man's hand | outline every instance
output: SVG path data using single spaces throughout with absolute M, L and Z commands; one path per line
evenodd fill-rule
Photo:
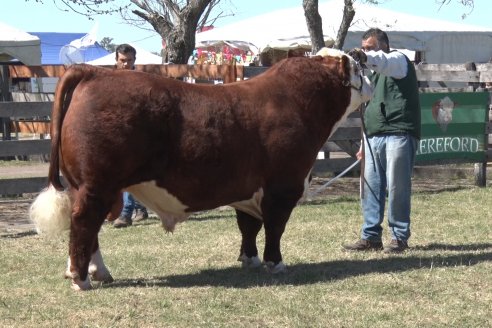
M 359 160 L 363 159 L 365 154 L 364 153 L 364 149 L 362 145 L 361 143 L 361 145 L 358 152 L 356 154 L 356 158 Z
M 359 48 L 354 48 L 348 52 L 349 57 L 350 56 L 356 61 L 362 65 L 366 63 L 367 59 L 367 57 L 363 50 Z

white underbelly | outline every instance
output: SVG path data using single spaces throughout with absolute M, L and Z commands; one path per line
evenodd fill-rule
M 166 231 L 173 231 L 176 224 L 185 221 L 192 213 L 186 211 L 190 207 L 185 204 L 175 196 L 170 193 L 164 188 L 158 187 L 154 181 L 149 181 L 128 187 L 124 190 L 129 192 L 143 204 L 158 215 Z M 227 205 L 244 212 L 259 220 L 263 220 L 261 205 L 264 193 L 263 187 L 254 192 L 250 199 L 234 202 L 230 204 L 217 204 L 217 206 Z M 307 190 L 309 174 L 305 181 L 305 190 Z
M 131 186 L 124 190 L 129 192 L 142 203 L 157 214 L 161 220 L 164 228 L 168 231 L 173 231 L 176 224 L 186 220 L 190 213 L 185 212 L 188 206 L 182 203 L 178 198 L 171 194 L 164 188 L 158 187 L 154 181 L 150 181 Z

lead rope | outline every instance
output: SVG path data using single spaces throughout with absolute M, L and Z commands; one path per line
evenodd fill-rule
M 365 158 L 366 156 L 365 151 L 365 147 L 364 142 L 366 142 L 372 159 L 373 168 L 374 172 L 376 169 L 376 165 L 372 148 L 370 144 L 367 136 L 365 124 L 364 120 L 364 116 L 366 108 L 365 104 L 362 104 L 360 108 L 361 114 L 361 131 L 362 129 L 361 149 L 365 152 L 361 162 L 360 185 L 360 199 L 364 199 L 365 195 L 364 188 L 367 183 L 368 188 L 369 186 L 366 180 L 364 175 L 365 167 Z M 379 198 L 372 189 L 370 189 L 371 193 L 375 196 L 376 199 L 380 199 Z M 364 71 L 359 63 L 357 63 L 362 70 L 363 73 Z
M 339 174 L 324 184 L 315 191 L 309 194 L 309 198 L 311 198 L 315 196 L 324 190 L 329 186 L 335 182 L 337 180 L 343 176 L 355 167 L 362 160 L 358 159 L 356 161 Z

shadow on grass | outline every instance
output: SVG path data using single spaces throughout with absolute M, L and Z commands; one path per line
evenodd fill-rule
M 413 191 L 414 194 L 421 195 L 429 195 L 438 194 L 446 192 L 454 192 L 462 190 L 472 189 L 474 187 L 470 186 L 451 186 L 453 187 L 446 186 L 441 187 L 443 188 L 438 188 L 432 187 L 431 189 L 427 190 L 421 190 Z
M 12 239 L 21 238 L 29 236 L 35 235 L 38 233 L 34 230 L 29 230 L 31 231 L 18 232 L 14 233 L 0 234 L 0 238 L 8 238 Z
M 288 266 L 288 273 L 273 275 L 267 272 L 263 268 L 251 269 L 243 269 L 238 266 L 222 269 L 206 269 L 194 274 L 174 275 L 150 278 L 143 278 L 116 280 L 112 283 L 102 285 L 103 288 L 150 287 L 165 287 L 182 288 L 207 286 L 233 288 L 246 288 L 262 286 L 289 285 L 307 285 L 327 281 L 340 280 L 356 276 L 378 273 L 397 273 L 421 269 L 429 270 L 441 267 L 465 267 L 492 261 L 492 252 L 488 252 L 479 254 L 466 252 L 462 254 L 422 256 L 389 256 L 385 258 L 365 260 L 343 260 L 317 263 L 297 264 Z M 463 246 L 462 249 L 480 249 L 491 248 L 491 244 Z M 449 249 L 449 245 L 445 245 L 445 249 Z
M 214 211 L 207 211 L 196 213 L 191 216 L 190 216 L 188 220 L 195 221 L 205 221 L 209 220 L 226 219 L 234 219 L 236 218 L 236 214 L 234 210 L 228 210 L 220 212 Z
M 299 205 L 306 206 L 315 206 L 331 204 L 342 203 L 353 203 L 361 201 L 356 197 L 358 196 L 336 196 L 338 197 L 326 198 L 317 198 L 301 202 Z
M 213 211 L 204 211 L 202 212 L 198 212 L 191 215 L 187 220 L 194 221 L 204 221 L 211 220 L 226 219 L 235 218 L 235 211 L 225 211 L 221 212 Z M 160 222 L 159 216 L 151 215 L 149 218 L 138 222 L 137 224 L 142 226 L 145 225 L 153 225 Z
M 492 249 L 492 243 L 483 243 L 479 244 L 479 243 L 463 245 L 455 245 L 436 243 L 432 243 L 424 246 L 416 246 L 411 248 L 415 250 L 426 251 L 446 250 L 447 251 L 477 251 L 484 250 L 490 248 Z

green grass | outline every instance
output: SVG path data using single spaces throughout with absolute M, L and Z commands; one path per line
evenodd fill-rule
M 273 276 L 261 270 L 243 270 L 237 260 L 240 239 L 233 211 L 215 211 L 205 212 L 178 226 L 173 234 L 166 234 L 157 220 L 147 220 L 130 228 L 118 230 L 105 225 L 100 234 L 101 247 L 105 260 L 115 279 L 114 283 L 106 284 L 87 292 L 78 293 L 71 290 L 68 281 L 63 279 L 67 252 L 67 237 L 51 240 L 35 235 L 23 235 L 0 238 L 0 327 L 492 327 L 492 189 L 488 187 L 431 193 L 416 193 L 413 198 L 411 250 L 401 255 L 387 255 L 377 252 L 359 254 L 341 251 L 340 244 L 358 239 L 361 220 L 358 197 L 345 196 L 301 205 L 295 209 L 282 240 L 282 250 L 289 273 Z M 259 246 L 263 249 L 263 234 L 259 239 Z M 385 242 L 389 238 L 385 229 Z

